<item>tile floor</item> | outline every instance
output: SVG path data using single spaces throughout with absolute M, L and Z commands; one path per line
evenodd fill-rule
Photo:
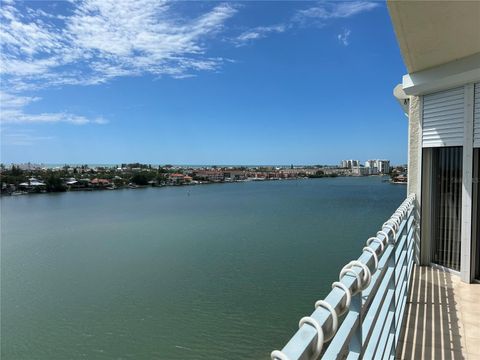
M 461 282 L 458 276 L 430 267 L 414 267 L 412 285 L 407 304 L 405 320 L 398 348 L 397 359 L 440 359 L 444 360 L 457 359 L 480 360 L 480 284 L 468 284 Z

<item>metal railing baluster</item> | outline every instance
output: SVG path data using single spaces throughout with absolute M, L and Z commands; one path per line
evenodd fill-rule
M 279 360 L 314 359 L 321 357 L 326 359 L 391 358 L 395 355 L 410 285 L 415 247 L 415 226 L 414 222 L 415 212 L 415 197 L 412 193 L 401 205 L 388 221 L 382 227 L 375 237 L 369 239 L 360 257 L 346 265 L 342 270 L 338 281 L 333 283 L 331 291 L 324 300 L 320 300 L 315 303 L 315 311 L 309 316 L 304 317 L 300 322 L 299 329 L 282 349 L 272 352 L 271 358 Z M 338 326 L 340 317 L 344 317 L 343 322 Z

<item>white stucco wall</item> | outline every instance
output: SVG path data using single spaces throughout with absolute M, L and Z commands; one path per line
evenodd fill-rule
M 420 257 L 421 252 L 420 233 L 420 223 L 421 185 L 421 160 L 422 152 L 421 141 L 422 137 L 421 128 L 421 113 L 422 109 L 421 102 L 421 97 L 415 96 L 410 96 L 409 107 L 408 147 L 408 179 L 407 194 L 416 193 L 416 223 L 417 229 L 415 235 L 415 242 L 416 246 L 415 257 L 417 264 L 425 264 L 425 256 Z
M 420 97 L 416 96 L 410 96 L 409 116 L 408 139 L 408 194 L 415 193 L 417 197 L 420 196 L 420 190 L 421 160 L 420 156 L 421 152 L 421 114 Z

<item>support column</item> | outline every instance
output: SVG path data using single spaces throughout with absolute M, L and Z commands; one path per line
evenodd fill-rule
M 416 193 L 415 206 L 415 223 L 417 224 L 414 236 L 415 250 L 415 254 L 414 259 L 417 264 L 427 264 L 429 260 L 428 256 L 428 252 L 421 243 L 420 238 L 421 210 L 422 158 L 422 98 L 419 96 L 410 96 L 409 115 L 408 140 L 408 177 L 407 194 Z
M 471 221 L 472 217 L 472 195 L 473 151 L 473 124 L 474 84 L 467 84 L 465 85 L 464 120 L 464 136 L 463 159 L 462 190 L 461 237 L 460 273 L 462 281 L 469 283 L 471 282 L 471 245 L 472 225 Z

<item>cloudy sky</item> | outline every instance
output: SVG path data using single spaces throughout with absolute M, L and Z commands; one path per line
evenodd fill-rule
M 406 162 L 407 121 L 392 96 L 392 90 L 405 71 L 384 2 L 167 2 L 138 0 L 32 1 L 1 0 L 0 17 L 1 60 L 0 107 L 1 162 L 82 163 L 107 163 L 134 162 L 189 164 L 314 164 L 336 163 L 343 158 L 389 158 L 395 163 Z

